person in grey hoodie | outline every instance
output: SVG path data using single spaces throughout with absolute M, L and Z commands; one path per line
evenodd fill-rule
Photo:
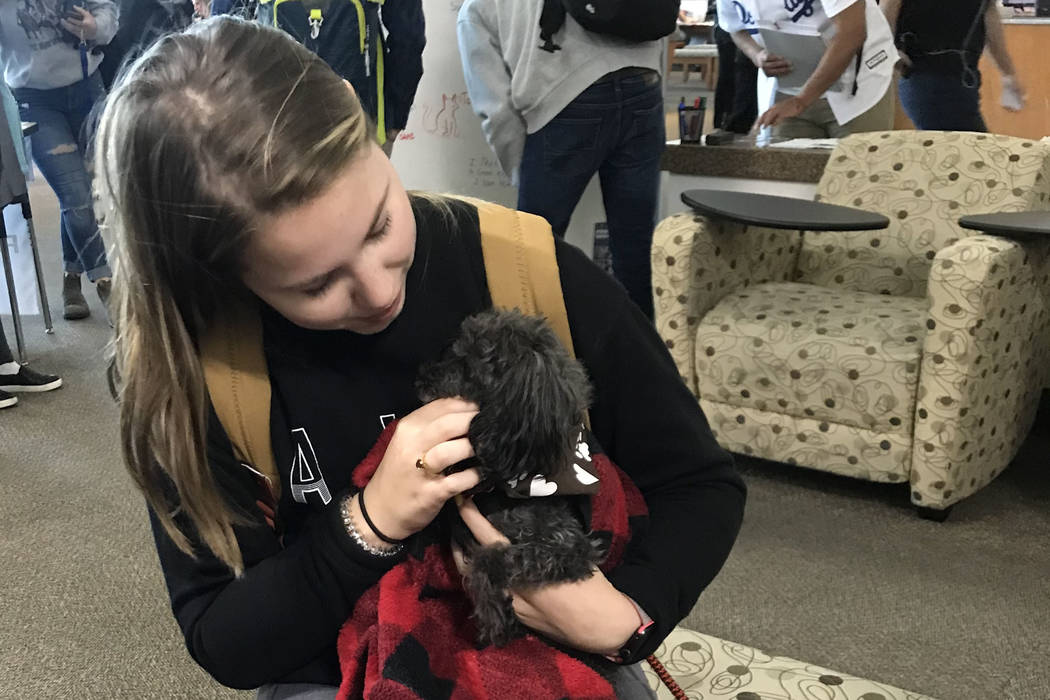
M 111 273 L 93 207 L 90 178 L 85 161 L 88 116 L 105 91 L 97 69 L 103 58 L 98 48 L 111 40 L 117 30 L 118 12 L 113 0 L 82 0 L 82 4 L 74 4 L 74 0 L 6 0 L 0 3 L 0 53 L 5 79 L 19 105 L 21 120 L 38 124 L 38 130 L 30 137 L 33 160 L 57 195 L 61 211 L 61 235 L 64 265 L 63 303 L 65 319 L 85 318 L 90 312 L 80 288 L 80 275 L 86 273 L 104 304 L 108 301 Z
M 507 2 L 499 0 L 466 0 L 458 13 L 457 34 L 471 106 L 481 119 L 484 134 L 506 173 L 519 187 L 518 209 L 545 217 L 558 237 L 563 237 L 574 209 L 595 172 L 599 175 L 608 223 L 614 274 L 625 287 L 631 299 L 651 318 L 653 311 L 651 287 L 650 245 L 657 211 L 660 158 L 666 141 L 660 71 L 663 42 L 632 42 L 584 30 L 569 14 L 552 41 L 541 40 L 540 23 L 544 2 Z

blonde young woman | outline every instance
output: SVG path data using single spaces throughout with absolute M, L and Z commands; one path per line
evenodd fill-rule
M 135 64 L 114 89 L 101 121 L 97 158 L 115 244 L 115 358 L 125 459 L 146 497 L 173 610 L 194 660 L 226 686 L 260 689 L 260 697 L 332 698 L 340 679 L 335 638 L 358 598 L 403 557 L 397 544 L 427 528 L 444 503 L 479 481 L 473 469 L 446 476 L 441 471 L 473 453 L 464 435 L 477 407 L 449 398 L 420 406 L 413 385 L 418 365 L 442 351 L 466 316 L 489 306 L 475 209 L 408 194 L 378 146 L 353 92 L 320 60 L 276 30 L 218 17 L 160 42 Z M 558 242 L 557 253 L 573 340 L 597 390 L 591 416 L 596 437 L 641 489 L 650 511 L 649 527 L 615 571 L 575 584 L 513 592 L 516 613 L 527 626 L 572 649 L 613 656 L 634 634 L 643 615 L 656 621 L 639 652 L 647 655 L 689 610 L 723 564 L 740 525 L 745 489 L 651 327 L 619 287 L 571 247 Z M 196 346 L 218 309 L 235 301 L 259 304 L 263 318 L 265 354 L 273 392 L 272 443 L 282 482 L 272 529 L 267 523 L 257 475 L 237 461 L 209 403 Z M 352 493 L 349 476 L 392 416 L 401 419 L 379 468 L 362 492 Z M 612 681 L 620 697 L 652 697 L 637 667 L 625 667 Z M 481 542 L 499 536 L 467 498 L 459 510 Z M 303 451 L 310 461 L 311 484 L 292 465 Z M 366 499 L 372 527 L 361 516 L 361 499 Z

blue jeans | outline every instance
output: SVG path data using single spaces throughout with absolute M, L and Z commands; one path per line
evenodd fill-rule
M 899 79 L 898 92 L 901 105 L 917 129 L 980 132 L 988 132 L 980 110 L 980 82 L 978 73 L 977 84 L 972 86 L 964 85 L 961 76 L 920 70 L 915 70 L 908 77 Z
M 97 72 L 90 77 L 66 87 L 43 90 L 23 88 L 11 90 L 19 106 L 21 120 L 38 123 L 38 131 L 30 137 L 33 160 L 58 198 L 61 212 L 61 238 L 65 273 L 86 274 L 91 281 L 111 276 L 104 245 L 94 213 L 91 180 L 85 160 L 88 137 L 88 118 L 94 106 L 104 95 L 104 87 Z
M 653 315 L 650 251 L 658 204 L 661 155 L 665 146 L 665 127 L 660 77 L 654 72 L 602 79 L 586 89 L 543 128 L 527 137 L 520 169 L 519 209 L 545 217 L 558 237 L 563 237 L 573 212 L 592 177 L 598 173 L 607 218 L 614 275 L 624 285 L 630 297 L 650 319 Z

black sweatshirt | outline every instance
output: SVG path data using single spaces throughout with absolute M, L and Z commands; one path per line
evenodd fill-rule
M 348 536 L 340 519 L 339 500 L 348 489 L 351 470 L 364 458 L 386 423 L 421 406 L 413 386 L 420 363 L 436 358 L 451 341 L 464 317 L 490 307 L 476 209 L 456 202 L 454 220 L 444 219 L 428 202 L 414 201 L 417 224 L 416 257 L 408 276 L 405 309 L 386 331 L 372 336 L 302 330 L 271 311 L 264 312 L 264 344 L 273 390 L 271 431 L 274 454 L 282 481 L 276 535 L 255 504 L 260 489 L 257 477 L 233 459 L 229 442 L 212 412 L 207 456 L 228 499 L 255 524 L 235 528 L 247 570 L 239 579 L 201 546 L 196 560 L 180 552 L 150 515 L 173 610 L 193 658 L 222 684 L 248 689 L 270 682 L 340 683 L 335 638 L 358 598 L 395 562 L 367 555 Z M 727 453 L 718 446 L 693 396 L 688 392 L 657 333 L 617 284 L 575 248 L 558 241 L 557 256 L 575 350 L 596 388 L 590 416 L 596 437 L 609 456 L 637 483 L 650 510 L 649 528 L 609 577 L 613 584 L 636 601 L 656 622 L 656 632 L 642 654 L 649 654 L 691 608 L 724 563 L 741 525 L 746 490 Z M 193 538 L 185 520 L 177 520 Z

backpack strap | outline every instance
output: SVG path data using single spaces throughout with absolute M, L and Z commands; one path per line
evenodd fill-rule
M 539 24 L 541 32 L 540 37 L 543 42 L 539 48 L 549 53 L 554 53 L 562 47 L 554 42 L 553 37 L 563 26 L 565 22 L 566 10 L 561 0 L 544 0 Z
M 494 307 L 508 309 L 516 308 L 528 315 L 544 317 L 569 353 L 575 356 L 555 254 L 554 237 L 549 223 L 541 217 L 517 211 L 488 202 L 469 200 L 477 208 L 480 226 L 482 247 L 488 285 Z
M 206 384 L 216 413 L 231 442 L 236 459 L 266 479 L 275 501 L 279 498 L 280 484 L 270 438 L 271 387 L 263 348 L 262 325 L 257 304 L 232 304 L 217 313 L 200 343 L 200 356 Z

